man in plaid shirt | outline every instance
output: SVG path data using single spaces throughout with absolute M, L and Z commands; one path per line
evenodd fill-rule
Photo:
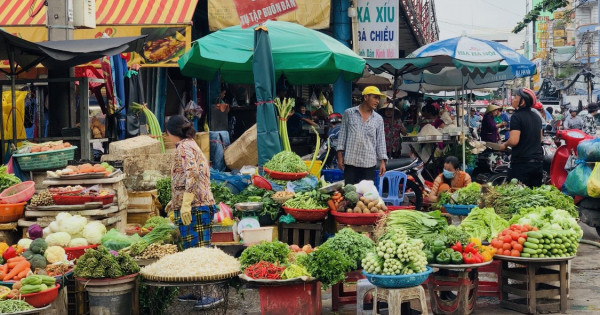
M 344 112 L 338 140 L 337 153 L 338 167 L 344 171 L 344 179 L 347 184 L 354 184 L 358 183 L 362 180 L 374 180 L 376 167 L 379 163 L 379 176 L 383 176 L 386 170 L 385 165 L 387 160 L 383 118 L 375 111 L 380 102 L 381 97 L 385 97 L 376 86 L 368 86 L 362 91 L 363 101 L 359 106 L 350 108 Z

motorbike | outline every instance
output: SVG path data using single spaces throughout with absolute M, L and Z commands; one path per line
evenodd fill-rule
M 560 190 L 566 180 L 568 173 L 566 168 L 569 161 L 577 157 L 577 145 L 584 140 L 593 139 L 594 137 L 586 134 L 580 130 L 558 130 L 556 133 L 556 138 L 565 142 L 557 150 L 551 163 L 550 172 L 551 183 Z M 580 215 L 580 220 L 589 226 L 594 227 L 600 236 L 600 199 L 580 196 L 575 196 L 574 201 L 578 208 Z

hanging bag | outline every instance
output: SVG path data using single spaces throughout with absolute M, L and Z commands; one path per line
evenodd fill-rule
M 589 197 L 596 198 L 600 198 L 600 163 L 595 163 L 595 165 L 587 183 L 587 192 L 589 196 Z

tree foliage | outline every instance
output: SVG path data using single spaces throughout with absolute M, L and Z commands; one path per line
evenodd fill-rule
M 526 28 L 529 23 L 536 21 L 541 12 L 545 11 L 549 12 L 553 12 L 556 10 L 567 6 L 569 2 L 568 0 L 544 0 L 536 5 L 533 9 L 526 14 L 522 21 L 518 23 L 512 31 L 515 35 L 525 28 Z

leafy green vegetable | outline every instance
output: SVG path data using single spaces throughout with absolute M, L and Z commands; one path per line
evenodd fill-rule
M 153 228 L 160 225 L 166 225 L 170 224 L 170 223 L 169 219 L 159 216 L 154 216 L 152 217 L 151 217 L 145 222 L 144 227 L 147 228 L 151 227 Z
M 264 167 L 272 171 L 282 172 L 289 173 L 296 173 L 307 172 L 308 168 L 300 156 L 290 151 L 281 151 L 274 156 L 266 163 L 265 163 Z
M 529 208 L 523 208 L 516 214 L 513 217 L 509 222 L 509 224 L 529 224 L 540 229 L 565 230 L 571 230 L 577 233 L 578 237 L 582 237 L 583 232 L 576 220 L 569 212 L 551 207 L 531 207 Z
M 425 212 L 421 212 L 413 210 L 404 210 L 402 211 L 392 211 L 388 216 L 386 225 L 387 224 L 388 228 L 399 228 L 405 230 L 410 238 L 419 238 L 431 234 L 436 234 L 443 230 L 447 227 L 447 223 L 446 219 L 442 217 L 440 211 Z
M 127 254 L 122 252 L 115 256 L 104 246 L 101 246 L 96 249 L 89 249 L 77 260 L 77 264 L 75 265 L 74 274 L 76 277 L 87 278 L 115 278 L 139 272 L 140 269 L 136 262 Z
M 165 207 L 172 198 L 171 182 L 171 178 L 169 177 L 166 177 L 159 179 L 156 181 L 156 185 L 158 194 L 158 199 L 162 206 Z
M 481 186 L 477 183 L 473 182 L 465 187 L 458 190 L 452 195 L 457 204 L 462 205 L 475 205 L 479 204 L 479 202 L 482 196 L 481 190 Z
M 313 190 L 308 192 L 296 193 L 293 198 L 286 201 L 283 205 L 290 208 L 297 209 L 322 209 L 327 208 L 327 201 L 330 195 L 320 193 L 319 191 Z
M 12 186 L 21 182 L 21 180 L 13 174 L 8 174 L 7 171 L 7 167 L 6 165 L 2 165 L 1 167 L 0 165 L 0 192 Z
M 463 220 L 459 226 L 459 228 L 466 232 L 470 237 L 477 238 L 481 240 L 489 240 L 497 235 L 504 229 L 509 226 L 508 222 L 496 214 L 493 208 L 477 208 L 472 209 L 468 216 Z
M 285 264 L 288 262 L 288 256 L 290 252 L 288 245 L 279 241 L 275 241 L 271 242 L 263 242 L 249 247 L 244 250 L 239 258 L 242 272 L 247 267 L 262 261 L 274 263 Z
M 355 263 L 340 251 L 328 248 L 320 248 L 308 255 L 307 263 L 307 269 L 311 275 L 318 279 L 322 284 L 324 289 L 326 289 L 333 285 L 345 280 L 345 274 L 347 270 L 350 270 Z
M 231 206 L 231 201 L 234 197 L 234 196 L 230 189 L 223 184 L 214 182 L 211 181 L 210 187 L 215 201 L 215 204 L 220 204 L 218 203 L 222 202 Z
M 319 247 L 320 249 L 327 248 L 340 251 L 345 254 L 347 258 L 355 263 L 352 269 L 356 269 L 357 265 L 366 255 L 366 253 L 375 248 L 375 243 L 367 237 L 348 228 L 344 228 L 338 232 Z

